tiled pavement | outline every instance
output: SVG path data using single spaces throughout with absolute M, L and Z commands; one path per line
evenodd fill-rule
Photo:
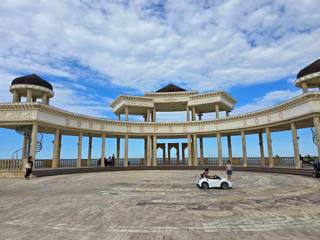
M 166 170 L 160 171 L 147 171 L 107 172 L 57 176 L 34 179 L 27 181 L 23 179 L 0 179 L 0 240 L 33 239 L 168 239 L 306 239 L 319 239 L 320 233 L 320 180 L 297 176 L 275 174 L 236 172 L 234 176 L 234 188 L 226 191 L 217 189 L 203 190 L 197 188 L 193 176 L 199 175 L 199 171 L 181 171 Z M 224 172 L 218 172 L 219 175 L 225 175 Z

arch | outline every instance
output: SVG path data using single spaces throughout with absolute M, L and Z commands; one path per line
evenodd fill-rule
M 172 156 L 176 156 L 174 157 L 173 158 L 173 159 L 176 165 L 179 165 L 180 162 L 179 143 L 168 143 L 168 154 L 169 164 L 171 164 L 171 162 Z M 171 150 L 173 149 L 177 150 L 176 151 L 174 155 L 172 153 L 171 155 Z

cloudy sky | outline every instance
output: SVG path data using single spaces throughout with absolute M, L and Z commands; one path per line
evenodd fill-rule
M 170 1 L 150 0 L 131 1 L 127 0 L 64 0 L 58 1 L 42 0 L 1 0 L 0 11 L 0 102 L 12 101 L 8 89 L 13 78 L 26 74 L 35 73 L 53 83 L 56 95 L 51 105 L 76 112 L 113 118 L 112 112 L 108 106 L 111 100 L 120 94 L 142 94 L 146 91 L 154 91 L 169 83 L 173 83 L 190 90 L 205 91 L 223 89 L 227 91 L 237 99 L 238 103 L 234 114 L 267 107 L 297 95 L 300 91 L 293 86 L 293 82 L 299 70 L 320 56 L 320 0 L 261 0 L 257 1 L 223 0 L 174 0 Z

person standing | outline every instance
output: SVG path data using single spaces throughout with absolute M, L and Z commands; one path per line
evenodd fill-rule
M 113 166 L 115 166 L 115 155 L 114 154 L 112 155 L 111 164 Z
M 26 170 L 25 179 L 26 179 L 30 180 L 30 176 L 32 172 L 33 165 L 32 156 L 29 156 L 26 164 Z
M 229 180 L 231 181 L 232 175 L 232 165 L 230 160 L 228 160 L 226 166 L 226 168 L 228 179 Z

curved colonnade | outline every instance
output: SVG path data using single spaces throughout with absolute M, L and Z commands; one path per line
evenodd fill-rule
M 146 93 L 142 96 L 120 96 L 111 103 L 112 110 L 118 117 L 117 121 L 93 117 L 69 112 L 50 106 L 48 100 L 54 96 L 53 86 L 49 82 L 34 74 L 18 77 L 12 81 L 10 89 L 13 98 L 13 103 L 0 103 L 0 127 L 13 129 L 24 136 L 23 145 L 21 149 L 22 157 L 6 161 L 0 161 L 0 175 L 2 170 L 22 170 L 28 156 L 32 156 L 36 160 L 36 155 L 42 148 L 42 142 L 37 138 L 39 133 L 54 134 L 54 146 L 50 167 L 54 169 L 65 166 L 60 162 L 61 148 L 61 140 L 63 135 L 78 136 L 76 167 L 80 169 L 83 165 L 82 157 L 83 137 L 89 137 L 87 166 L 91 166 L 92 155 L 92 137 L 101 137 L 101 168 L 105 165 L 106 138 L 116 138 L 116 153 L 114 165 L 117 169 L 132 169 L 129 160 L 129 138 L 137 138 L 144 139 L 144 158 L 138 164 L 143 169 L 154 169 L 159 164 L 166 169 L 171 165 L 170 149 L 174 148 L 178 151 L 175 165 L 187 165 L 182 167 L 197 168 L 198 165 L 212 165 L 205 161 L 203 149 L 203 139 L 207 137 L 215 137 L 217 141 L 217 158 L 214 165 L 222 167 L 225 160 L 222 156 L 222 150 L 221 137 L 227 137 L 228 153 L 228 160 L 233 161 L 231 136 L 241 136 L 242 148 L 241 167 L 249 169 L 247 153 L 246 138 L 247 134 L 258 134 L 260 150 L 259 166 L 272 169 L 276 166 L 272 148 L 272 133 L 291 130 L 292 136 L 292 144 L 294 151 L 294 167 L 299 170 L 301 166 L 297 128 L 313 128 L 313 141 L 317 147 L 319 160 L 320 151 L 320 58 L 298 72 L 295 84 L 303 93 L 281 104 L 254 112 L 237 115 L 228 114 L 235 108 L 236 100 L 224 91 L 217 91 L 201 93 L 194 91 L 188 91 L 172 84 L 167 85 L 155 92 Z M 156 122 L 156 112 L 176 112 L 178 111 L 186 111 L 186 121 L 176 122 Z M 179 151 L 180 143 L 158 143 L 158 139 L 169 139 L 171 138 L 183 138 L 188 140 L 181 144 L 182 150 L 182 162 L 180 162 Z M 129 121 L 129 113 L 136 115 L 143 116 L 145 122 L 137 122 Z M 123 163 L 120 164 L 121 139 L 124 139 L 124 149 Z M 216 118 L 209 120 L 203 120 L 202 116 L 207 113 L 214 113 Z M 160 147 L 163 152 L 162 163 L 158 162 L 157 151 Z M 264 132 L 266 136 L 267 159 L 265 158 L 263 136 Z M 125 114 L 125 120 L 121 120 L 121 114 Z M 168 146 L 168 159 L 165 153 Z M 221 116 L 220 112 L 225 112 L 225 116 Z M 26 102 L 21 101 L 26 98 Z
M 295 161 L 295 167 L 300 169 L 299 151 L 297 133 L 297 128 L 315 127 L 317 139 L 319 139 L 320 126 L 319 122 L 320 110 L 320 92 L 306 92 L 286 102 L 270 108 L 255 112 L 232 116 L 222 117 L 218 119 L 196 121 L 174 122 L 136 122 L 107 120 L 68 112 L 42 103 L 10 103 L 0 104 L 0 127 L 16 129 L 27 127 L 31 127 L 31 143 L 25 138 L 23 149 L 23 160 L 27 155 L 26 147 L 30 144 L 30 155 L 36 157 L 37 132 L 50 133 L 55 134 L 52 168 L 59 167 L 61 144 L 61 135 L 71 135 L 79 137 L 77 167 L 81 167 L 82 140 L 83 136 L 96 137 L 102 137 L 101 157 L 104 157 L 106 136 L 117 138 L 117 154 L 115 166 L 119 165 L 120 138 L 124 138 L 124 167 L 128 167 L 128 138 L 142 138 L 146 140 L 144 166 L 157 166 L 157 139 L 164 138 L 187 138 L 188 158 L 187 166 L 196 166 L 203 163 L 201 157 L 198 162 L 198 148 L 197 139 L 200 138 L 213 136 L 217 138 L 218 164 L 223 166 L 222 157 L 221 136 L 227 136 L 229 140 L 232 136 L 241 135 L 242 139 L 243 161 L 243 166 L 247 167 L 246 140 L 246 134 L 259 134 L 261 142 L 261 134 L 266 132 L 268 153 L 268 167 L 274 167 L 274 160 L 272 149 L 271 133 L 277 131 L 291 130 Z M 232 150 L 231 141 L 228 141 L 229 157 L 232 161 Z M 261 159 L 264 159 L 263 143 L 260 142 L 261 154 Z M 317 141 L 318 152 L 320 153 L 319 141 Z M 260 164 L 264 167 L 264 160 Z M 202 145 L 199 152 L 203 151 Z

